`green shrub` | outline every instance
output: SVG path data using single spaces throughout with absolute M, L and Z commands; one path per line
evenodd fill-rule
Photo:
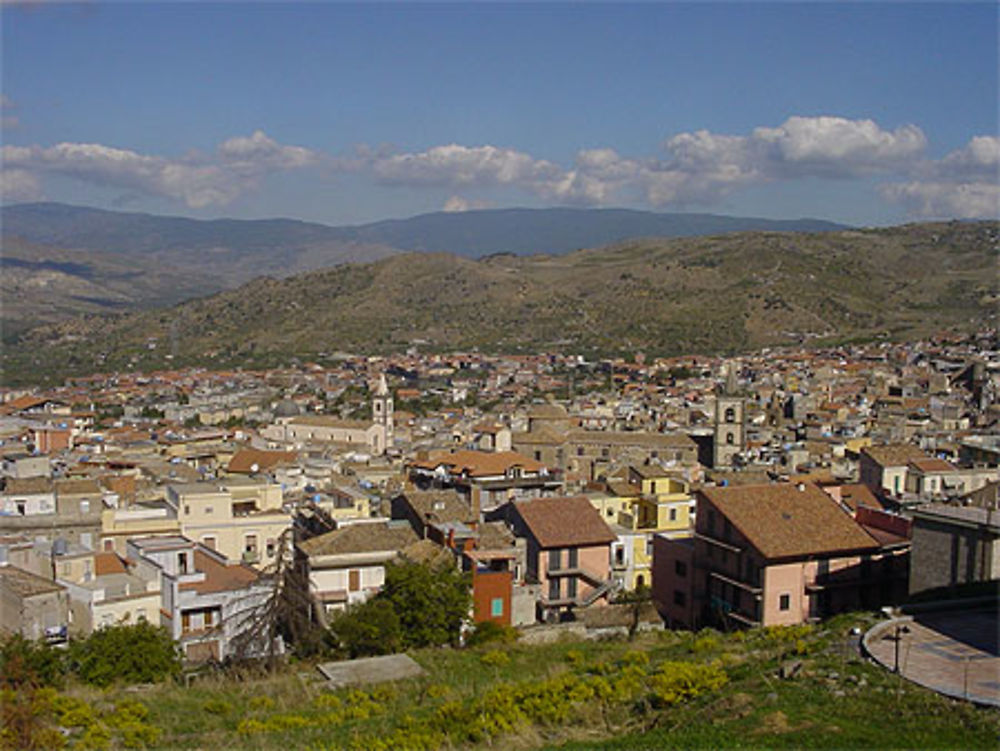
M 165 628 L 154 626 L 144 621 L 131 625 L 118 625 L 101 628 L 86 639 L 71 644 L 69 659 L 73 670 L 84 682 L 103 687 L 119 682 L 130 684 L 156 682 L 179 675 L 181 668 L 181 658 L 179 649 Z
M 65 653 L 52 647 L 44 640 L 30 641 L 18 633 L 0 643 L 0 687 L 18 688 L 25 685 L 44 686 L 59 686 L 63 683 L 66 671 Z
M 655 705 L 668 706 L 697 697 L 702 694 L 719 689 L 728 682 L 728 676 L 722 668 L 715 664 L 702 664 L 683 662 L 665 662 L 659 666 L 655 674 L 649 677 L 648 682 Z
M 482 655 L 480 661 L 484 664 L 496 668 L 498 668 L 509 664 L 510 660 L 509 656 L 501 650 L 491 650 Z
M 466 646 L 473 647 L 493 642 L 506 644 L 515 642 L 519 635 L 515 628 L 491 621 L 477 623 L 474 629 L 466 638 Z

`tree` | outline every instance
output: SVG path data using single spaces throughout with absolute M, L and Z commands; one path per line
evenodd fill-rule
M 132 625 L 118 625 L 101 628 L 82 641 L 75 642 L 71 645 L 69 658 L 74 671 L 85 682 L 104 687 L 116 682 L 131 683 L 155 682 L 178 675 L 182 667 L 180 650 L 165 628 L 151 625 L 144 620 Z
M 471 605 L 470 587 L 467 577 L 450 563 L 433 565 L 404 561 L 387 565 L 385 583 L 377 598 L 389 601 L 401 620 L 403 648 L 413 648 L 445 644 L 458 644 L 463 621 L 467 618 Z
M 12 689 L 19 689 L 24 685 L 41 686 L 58 686 L 62 683 L 66 670 L 63 653 L 41 640 L 34 642 L 25 638 L 21 634 L 16 634 L 0 644 L 0 687 L 8 687 Z
M 384 588 L 369 601 L 348 611 L 335 620 L 330 629 L 331 634 L 343 650 L 353 657 L 384 654 L 412 648 L 458 643 L 463 622 L 467 618 L 471 604 L 468 579 L 449 562 L 436 565 L 404 560 L 387 565 Z
M 335 620 L 330 627 L 331 634 L 346 651 L 351 658 L 376 655 L 392 654 L 400 650 L 402 641 L 400 620 L 392 604 L 382 599 L 374 598 L 347 611 Z

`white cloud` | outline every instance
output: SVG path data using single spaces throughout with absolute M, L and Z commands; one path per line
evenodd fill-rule
M 484 201 L 467 199 L 458 195 L 452 195 L 445 203 L 441 211 L 448 213 L 459 213 L 472 210 L 488 208 L 490 204 Z
M 516 184 L 529 185 L 541 183 L 556 176 L 560 171 L 556 165 L 543 160 L 536 160 L 526 153 L 488 145 L 469 147 L 455 144 L 434 147 L 419 153 L 394 154 L 375 158 L 372 163 L 373 173 L 383 182 L 395 184 L 464 185 L 507 185 Z
M 852 120 L 836 117 L 825 116 L 821 117 L 792 117 L 776 128 L 756 128 L 750 138 L 753 147 L 764 147 L 765 163 L 779 171 L 794 175 L 849 176 L 879 172 L 905 167 L 919 157 L 926 147 L 926 138 L 920 128 L 914 125 L 904 125 L 892 131 L 884 130 L 871 120 Z
M 993 136 L 975 136 L 963 147 L 951 152 L 939 160 L 927 160 L 915 166 L 912 180 L 882 185 L 880 189 L 883 196 L 904 206 L 910 214 L 919 217 L 1000 218 L 1000 138 Z
M 180 201 L 192 208 L 228 204 L 244 192 L 256 188 L 262 178 L 271 172 L 312 166 L 318 162 L 319 156 L 303 148 L 278 144 L 259 130 L 251 136 L 232 138 L 220 145 L 214 158 L 197 154 L 180 159 L 170 159 L 97 144 L 61 143 L 51 147 L 32 147 L 4 146 L 2 152 L 4 167 L 17 169 L 36 178 L 48 173 L 75 178 L 82 181 Z
M 27 171 L 19 169 L 4 169 L 0 170 L 0 200 L 13 202 L 22 201 L 36 201 L 44 198 L 40 183 L 36 176 Z
M 913 215 L 922 217 L 955 218 L 971 219 L 976 218 L 1000 218 L 1000 187 L 995 183 L 966 183 L 922 182 L 915 181 L 904 183 L 894 183 L 881 186 L 881 192 L 887 199 L 901 204 Z

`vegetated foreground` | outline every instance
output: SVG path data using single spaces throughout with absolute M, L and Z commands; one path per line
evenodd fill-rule
M 840 616 L 819 627 L 770 628 L 730 634 L 662 631 L 640 635 L 636 640 L 562 641 L 541 646 L 488 644 L 470 649 L 429 649 L 412 653 L 428 673 L 426 678 L 359 689 L 329 691 L 312 666 L 299 662 L 272 676 L 211 675 L 186 688 L 170 682 L 140 691 L 121 687 L 100 693 L 76 685 L 49 710 L 51 722 L 69 727 L 67 748 L 357 749 L 520 748 L 866 748 L 996 748 L 1000 712 L 944 698 L 862 660 L 847 644 L 850 627 L 871 625 L 871 615 Z M 104 716 L 119 728 L 123 712 L 131 726 L 153 730 L 110 735 L 104 745 L 83 745 L 89 718 Z M 782 678 L 780 668 L 802 662 L 794 677 Z

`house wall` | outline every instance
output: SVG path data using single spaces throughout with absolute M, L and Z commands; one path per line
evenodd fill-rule
M 1000 536 L 983 530 L 961 525 L 948 524 L 945 520 L 929 519 L 917 516 L 914 521 L 910 565 L 909 592 L 914 593 L 933 588 L 954 586 L 965 583 L 1000 578 Z
M 511 572 L 505 571 L 478 572 L 474 571 L 472 583 L 473 595 L 473 610 L 475 622 L 491 621 L 505 625 L 512 625 L 512 588 L 513 576 Z M 501 611 L 499 615 L 494 615 L 494 602 L 499 600 Z
M 805 591 L 805 574 L 803 565 L 797 562 L 792 563 L 766 566 L 763 572 L 763 598 L 761 606 L 761 625 L 794 625 L 807 621 L 809 614 L 809 604 Z M 781 599 L 783 595 L 788 595 L 788 607 L 785 611 L 781 609 Z
M 669 627 L 675 628 L 679 627 L 690 628 L 694 626 L 694 547 L 690 539 L 672 539 L 658 534 L 653 536 L 652 593 L 654 603 Z

